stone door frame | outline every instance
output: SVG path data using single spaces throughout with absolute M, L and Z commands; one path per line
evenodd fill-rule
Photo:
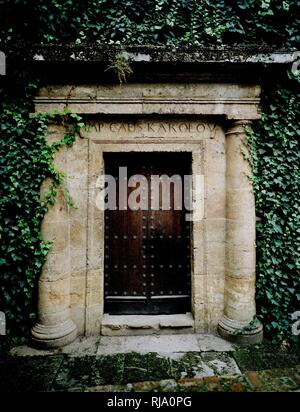
M 135 141 L 129 142 L 127 141 L 126 145 L 118 142 L 107 144 L 101 144 L 101 140 L 92 140 L 90 143 L 90 176 L 91 182 L 99 177 L 99 169 L 103 175 L 104 167 L 104 161 L 103 157 L 104 153 L 108 153 L 117 152 L 121 153 L 134 152 L 138 153 L 145 152 L 187 152 L 192 154 L 192 174 L 200 173 L 203 174 L 203 142 L 179 143 L 174 139 L 173 142 L 164 143 L 160 144 L 149 142 L 143 146 Z M 104 211 L 97 208 L 93 200 L 89 204 L 89 230 L 90 236 L 88 252 L 88 262 L 93 262 L 99 257 L 99 265 L 98 272 L 100 280 L 98 293 L 101 303 L 99 306 L 99 320 L 103 318 L 104 295 L 103 297 L 104 271 L 103 260 L 100 258 L 104 256 Z M 192 294 L 191 301 L 192 311 L 197 329 L 204 329 L 206 324 L 204 306 L 205 295 L 203 292 L 205 288 L 205 284 L 203 276 L 207 271 L 203 266 L 197 265 L 198 260 L 192 259 L 193 263 L 191 270 L 191 290 Z M 203 230 L 203 222 L 192 222 L 192 240 L 191 251 L 198 244 L 203 242 L 202 234 Z M 90 322 L 87 316 L 86 325 L 86 333 L 89 335 L 95 334 L 94 314 Z M 99 190 L 93 183 L 90 185 L 89 196 L 90 199 L 95 199 Z M 203 295 L 203 299 L 197 311 L 193 310 L 197 302 L 196 296 L 202 291 Z M 99 242 L 99 233 L 96 232 L 99 230 L 99 222 L 102 229 Z M 197 272 L 197 282 L 195 279 L 195 269 Z M 87 315 L 89 312 L 89 307 L 87 306 Z M 155 149 L 152 145 L 156 145 Z M 95 308 L 92 308 L 93 313 Z

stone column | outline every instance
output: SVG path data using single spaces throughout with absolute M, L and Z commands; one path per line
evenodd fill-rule
M 227 131 L 226 136 L 226 237 L 225 295 L 224 314 L 218 326 L 218 332 L 226 339 L 240 343 L 256 343 L 261 341 L 263 336 L 263 329 L 261 323 L 255 319 L 256 312 L 255 299 L 255 269 L 256 261 L 255 238 L 255 203 L 251 180 L 251 167 L 249 161 L 244 158 L 248 153 L 247 140 L 244 127 L 250 126 L 251 122 L 242 120 L 233 122 Z
M 42 223 L 41 231 L 44 239 L 52 242 L 51 248 L 39 279 L 38 288 L 38 322 L 32 329 L 32 341 L 33 345 L 41 348 L 54 348 L 63 346 L 72 342 L 77 337 L 77 327 L 71 318 L 70 303 L 71 270 L 70 263 L 70 231 L 69 208 L 64 199 L 62 192 L 58 190 L 56 201 L 54 205 L 50 207 Z M 42 197 L 48 186 L 49 182 L 44 182 L 41 192 Z M 65 154 L 63 151 L 59 154 L 62 158 Z

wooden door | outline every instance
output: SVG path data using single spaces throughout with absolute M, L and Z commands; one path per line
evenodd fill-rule
M 117 210 L 105 210 L 105 217 L 105 312 L 112 314 L 161 314 L 184 313 L 190 310 L 190 282 L 191 266 L 190 245 L 191 225 L 185 218 L 187 210 L 174 210 L 180 207 L 180 196 L 184 207 L 183 186 L 181 190 L 175 190 L 173 184 L 170 185 L 170 205 L 169 210 L 164 210 L 161 196 L 159 202 L 157 210 L 151 210 L 151 203 L 153 199 L 151 180 L 154 176 L 166 175 L 170 177 L 176 175 L 178 179 L 190 174 L 191 157 L 186 153 L 111 153 L 105 155 L 105 174 L 113 176 L 116 180 L 116 191 L 117 195 L 116 206 Z M 143 199 L 142 208 L 135 210 L 119 210 L 121 202 L 119 196 L 120 181 L 119 177 L 120 167 L 126 167 L 128 179 L 134 175 L 143 175 L 148 183 L 137 200 Z M 136 187 L 128 188 L 128 199 Z M 160 183 L 159 190 L 161 195 L 163 189 Z

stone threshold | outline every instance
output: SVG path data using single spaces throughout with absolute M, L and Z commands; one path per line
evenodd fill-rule
M 101 335 L 108 336 L 121 336 L 157 334 L 177 334 L 194 333 L 194 320 L 191 313 L 187 313 L 185 314 L 159 315 L 114 315 L 104 314 L 101 329 Z

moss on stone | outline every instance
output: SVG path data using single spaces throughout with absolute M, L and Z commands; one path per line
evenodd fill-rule
M 125 354 L 115 354 L 115 355 L 95 357 L 91 379 L 91 386 L 101 385 L 108 384 L 122 384 L 124 381 L 124 368 Z
M 169 359 L 161 356 L 156 353 L 149 353 L 148 356 L 148 380 L 168 379 L 172 377 L 171 368 L 170 362 Z
M 124 377 L 124 382 L 136 382 L 146 380 L 148 380 L 148 362 L 147 355 L 143 355 L 138 353 L 131 353 L 125 354 Z
M 181 358 L 174 360 L 173 358 L 171 361 L 172 374 L 175 379 L 187 378 L 191 378 L 205 372 L 204 371 L 204 366 L 200 354 L 195 352 L 191 352 L 184 354 Z
M 201 359 L 204 361 L 202 362 L 213 371 L 213 374 L 218 375 L 235 374 L 240 372 L 237 366 L 235 361 L 231 355 L 227 353 L 213 352 L 207 352 L 205 353 L 201 353 Z
M 291 353 L 284 351 L 278 351 L 268 352 L 262 347 L 257 347 L 255 351 L 254 348 L 249 349 L 249 348 L 240 349 L 233 353 L 233 356 L 242 371 L 252 370 L 256 371 L 266 369 L 278 368 L 293 367 L 297 364 L 298 360 L 296 354 Z
M 0 361 L 0 392 L 30 392 L 49 391 L 51 388 L 54 380 L 63 358 L 60 354 L 55 356 L 21 357 L 11 357 Z
M 90 379 L 92 371 L 95 357 L 91 356 L 77 357 L 73 357 L 65 356 L 60 368 L 58 372 L 55 380 L 53 386 L 55 390 L 65 391 L 70 388 L 74 388 L 83 389 L 90 385 Z
M 34 60 L 34 56 L 42 56 L 44 61 L 54 62 L 61 61 L 84 61 L 89 62 L 98 61 L 102 61 L 110 62 L 114 60 L 116 55 L 122 54 L 130 61 L 143 61 L 140 56 L 146 56 L 146 61 L 156 62 L 183 62 L 187 63 L 206 62 L 247 62 L 250 57 L 256 57 L 258 61 L 264 58 L 267 59 L 270 53 L 278 52 L 286 53 L 291 51 L 288 49 L 283 49 L 279 50 L 271 47 L 238 45 L 234 47 L 226 46 L 197 47 L 195 46 L 179 46 L 145 45 L 132 46 L 126 45 L 94 45 L 90 43 L 85 45 L 64 44 L 50 45 L 34 45 L 26 51 L 19 50 L 24 53 L 27 61 Z M 250 59 L 250 63 L 253 64 Z

